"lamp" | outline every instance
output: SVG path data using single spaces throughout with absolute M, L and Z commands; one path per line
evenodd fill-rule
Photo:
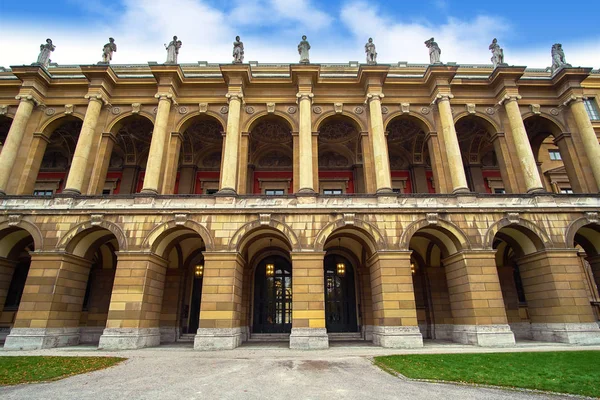
M 203 272 L 204 266 L 200 264 L 195 266 L 195 270 L 194 273 L 196 277 L 201 277 L 203 276 Z
M 266 264 L 266 275 L 267 277 L 271 277 L 274 276 L 274 264 L 270 263 Z
M 415 263 L 411 261 L 410 266 L 412 275 L 413 273 L 413 276 L 416 272 L 416 267 Z
M 344 277 L 345 275 L 345 265 L 343 262 L 339 262 L 338 264 L 337 262 L 337 275 L 341 277 Z

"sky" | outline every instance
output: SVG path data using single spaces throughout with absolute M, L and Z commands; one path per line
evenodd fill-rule
M 310 57 L 312 63 L 346 63 L 350 61 L 365 62 L 364 45 L 371 36 L 377 47 L 379 64 L 392 64 L 402 61 L 413 63 L 428 63 L 429 57 L 424 41 L 434 36 L 442 51 L 441 61 L 462 64 L 491 64 L 489 46 L 494 37 L 504 49 L 505 61 L 510 64 L 539 68 L 551 66 L 551 44 L 562 42 L 567 61 L 574 66 L 600 68 L 600 31 L 598 27 L 600 1 L 553 4 L 533 1 L 377 0 L 125 0 L 112 1 L 92 0 L 55 0 L 51 2 L 34 0 L 0 0 L 0 66 L 25 65 L 36 61 L 40 44 L 50 37 L 57 47 L 50 59 L 59 64 L 94 64 L 101 60 L 102 46 L 113 36 L 118 49 L 113 58 L 112 64 L 144 64 L 150 61 L 162 62 L 166 61 L 166 45 L 176 34 L 183 43 L 179 56 L 179 63 L 206 61 L 213 63 L 229 63 L 232 59 L 232 43 L 238 34 L 245 45 L 245 62 L 254 61 L 261 63 L 295 63 L 299 60 L 297 45 L 303 35 L 307 35 L 311 46 Z

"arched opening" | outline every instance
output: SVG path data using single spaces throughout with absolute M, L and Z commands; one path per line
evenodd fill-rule
M 341 115 L 336 115 L 327 118 L 321 123 L 318 129 L 318 187 L 319 193 L 327 195 L 362 193 L 366 192 L 366 179 L 363 164 L 363 155 L 360 131 L 357 125 L 351 118 Z
M 585 281 L 585 289 L 591 304 L 594 310 L 595 315 L 600 325 L 600 225 L 596 223 L 590 223 L 579 228 L 575 234 L 572 247 L 579 249 L 579 256 Z
M 294 151 L 292 133 L 292 129 L 286 120 L 279 116 L 269 115 L 260 118 L 254 123 L 249 132 L 249 136 L 247 140 L 248 162 L 247 168 L 243 168 L 240 172 L 240 187 L 245 185 L 246 193 L 269 195 L 286 195 L 294 192 L 294 173 L 293 168 L 294 162 Z
M 582 186 L 583 176 L 579 176 L 580 167 L 577 160 L 574 160 L 571 153 L 573 149 L 572 139 L 562 134 L 560 127 L 548 119 L 540 116 L 532 116 L 525 119 L 524 122 L 535 159 L 545 188 L 548 192 L 569 194 L 567 193 L 582 192 Z
M 358 323 L 354 267 L 350 261 L 342 255 L 331 252 L 325 258 L 324 262 L 325 306 L 326 330 L 331 333 L 358 332 Z
M 415 117 L 402 115 L 394 118 L 387 126 L 387 141 L 393 190 L 397 193 L 435 193 L 431 163 L 428 147 L 425 141 L 426 129 L 425 125 Z
M 31 261 L 30 252 L 34 251 L 34 241 L 32 237 L 25 229 L 11 227 L 0 231 L 0 305 L 1 309 L 0 314 L 0 342 L 4 342 L 14 324 L 15 318 L 20 304 L 29 270 Z
M 0 116 L 0 153 L 1 153 L 3 146 L 6 141 L 10 127 L 12 123 L 12 119 L 6 116 Z
M 64 188 L 75 150 L 82 124 L 81 120 L 72 116 L 66 116 L 57 120 L 49 126 L 44 134 L 47 138 L 37 142 L 39 147 L 37 153 L 43 155 L 40 160 L 32 160 L 33 163 L 38 165 L 32 165 L 32 175 L 36 176 L 32 191 L 35 196 L 51 196 L 57 193 L 61 193 Z
M 159 323 L 161 339 L 161 343 L 168 343 L 178 341 L 192 342 L 199 327 L 203 285 L 205 272 L 203 253 L 206 249 L 205 242 L 197 232 L 187 227 L 178 226 L 167 230 L 159 235 L 152 245 L 153 253 L 167 260 L 167 265 Z
M 143 182 L 148 155 L 152 138 L 153 124 L 149 119 L 141 115 L 132 115 L 124 118 L 112 129 L 115 134 L 115 143 L 109 138 L 103 138 L 106 147 L 105 151 L 106 157 L 103 164 L 107 171 L 99 174 L 106 177 L 104 182 L 100 182 L 96 189 L 97 193 L 106 195 L 117 194 L 130 194 L 140 192 L 143 187 Z
M 223 125 L 213 117 L 203 115 L 194 117 L 183 133 L 181 149 L 178 164 L 178 169 L 174 193 L 187 194 L 191 193 L 200 194 L 215 194 L 219 189 L 220 170 L 223 150 Z
M 456 124 L 456 129 L 466 174 L 468 184 L 471 191 L 478 193 L 495 193 L 499 194 L 506 193 L 507 187 L 503 179 L 504 160 L 501 158 L 501 154 L 497 143 L 492 143 L 492 136 L 495 132 L 490 123 L 480 117 L 470 115 L 459 119 Z

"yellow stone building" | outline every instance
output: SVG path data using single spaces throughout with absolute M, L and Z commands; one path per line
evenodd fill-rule
M 598 286 L 600 282 L 600 144 L 600 70 L 566 67 L 555 71 L 508 66 L 325 64 L 199 64 L 149 65 L 16 66 L 0 70 L 0 322 L 6 349 L 35 349 L 91 342 L 107 349 L 136 348 L 192 339 L 196 349 L 234 348 L 249 340 L 288 340 L 291 348 L 326 348 L 331 340 L 366 340 L 385 347 L 419 347 L 425 339 L 441 339 L 482 346 L 510 346 L 520 339 L 587 344 L 600 342 Z

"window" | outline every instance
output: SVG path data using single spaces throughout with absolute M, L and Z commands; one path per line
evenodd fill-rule
M 497 194 L 505 194 L 506 192 L 504 188 L 494 188 L 494 192 L 492 193 Z
M 205 192 L 205 194 L 209 195 L 213 195 L 217 193 L 218 191 L 218 189 L 206 189 Z
M 33 195 L 35 196 L 46 197 L 50 197 L 53 195 L 53 191 L 51 190 L 34 190 Z
M 338 195 L 343 194 L 343 191 L 340 189 L 325 189 L 324 191 L 323 189 L 323 194 L 326 195 Z
M 402 189 L 397 188 L 393 188 L 392 191 L 392 192 L 396 194 L 400 194 L 402 193 Z
M 591 120 L 597 121 L 600 120 L 600 112 L 596 103 L 596 99 L 594 98 L 590 98 L 588 99 L 584 99 L 584 104 L 587 112 Z
M 573 190 L 571 188 L 565 187 L 566 188 L 561 188 L 560 191 L 561 194 L 573 194 Z
M 112 194 L 110 189 L 103 189 L 102 191 L 102 195 L 110 195 Z
M 265 195 L 269 196 L 273 196 L 284 195 L 284 190 L 280 189 L 267 189 L 269 190 L 265 190 Z
M 549 150 L 549 155 L 551 160 L 555 161 L 559 161 L 562 160 L 559 150 L 553 150 Z

